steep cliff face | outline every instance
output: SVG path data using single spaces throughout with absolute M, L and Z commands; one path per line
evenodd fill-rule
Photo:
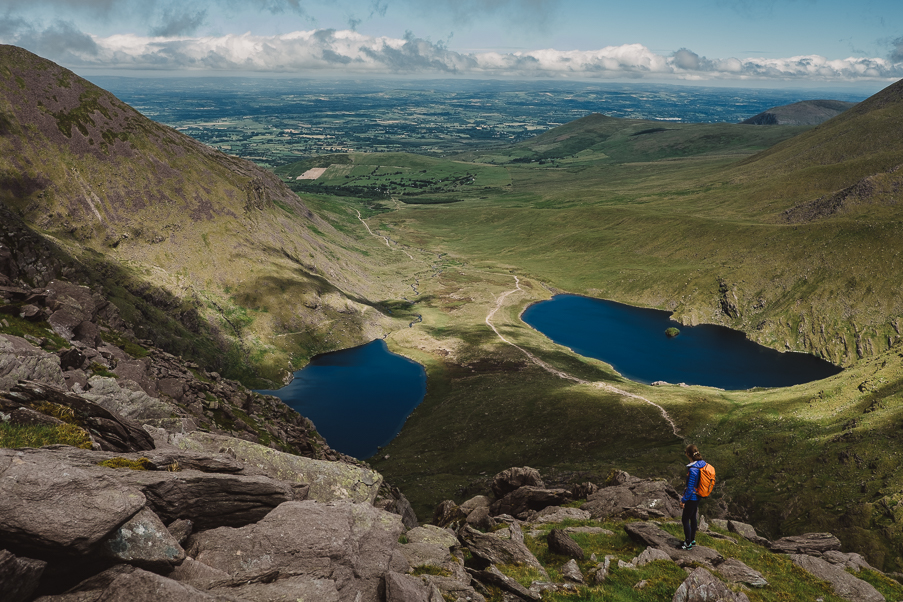
M 390 320 L 366 300 L 388 298 L 370 276 L 363 257 L 349 239 L 315 214 L 273 174 L 239 158 L 227 156 L 165 126 L 150 121 L 108 93 L 59 66 L 16 47 L 0 46 L 0 202 L 101 282 L 140 335 L 173 352 L 189 354 L 217 370 L 259 385 L 275 385 L 315 353 L 362 343 L 385 333 Z M 342 327 L 321 331 L 318 326 L 328 322 Z

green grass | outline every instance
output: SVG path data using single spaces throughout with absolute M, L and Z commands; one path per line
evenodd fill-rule
M 11 314 L 2 313 L 0 316 L 0 333 L 23 337 L 27 335 L 39 338 L 45 338 L 48 342 L 44 349 L 50 351 L 55 351 L 70 348 L 69 342 L 54 332 L 46 321 L 32 322 Z M 4 319 L 9 326 L 4 326 L 2 322 Z
M 38 447 L 61 444 L 86 449 L 92 449 L 91 441 L 86 430 L 71 424 L 66 424 L 55 426 L 34 426 L 12 425 L 0 421 L 0 448 L 11 448 Z

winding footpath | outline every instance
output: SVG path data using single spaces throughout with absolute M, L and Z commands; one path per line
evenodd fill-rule
M 366 221 L 362 219 L 361 214 L 359 210 L 355 210 L 357 214 L 357 217 L 366 228 L 370 235 L 375 237 L 384 239 L 386 246 L 393 250 L 400 250 L 408 256 L 412 261 L 415 258 L 403 248 L 398 247 L 398 248 L 393 249 L 390 243 L 390 240 L 387 236 L 379 235 L 373 232 L 372 231 Z
M 681 437 L 680 431 L 674 421 L 663 407 L 646 398 L 623 390 L 603 382 L 595 382 L 584 380 L 557 369 L 534 355 L 525 349 L 510 341 L 503 336 L 492 323 L 492 318 L 501 308 L 506 298 L 510 295 L 517 292 L 523 292 L 520 286 L 519 279 L 515 274 L 516 288 L 501 294 L 496 300 L 496 304 L 486 317 L 485 322 L 502 341 L 517 349 L 536 365 L 550 373 L 567 380 L 580 384 L 589 385 L 602 390 L 644 402 L 658 409 L 664 419 L 669 424 L 674 435 L 679 438 Z

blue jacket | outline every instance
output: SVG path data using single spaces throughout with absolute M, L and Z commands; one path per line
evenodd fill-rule
M 696 492 L 700 477 L 700 469 L 707 465 L 703 459 L 698 461 L 694 461 L 687 465 L 688 471 L 686 488 L 681 499 L 682 504 L 688 501 L 700 499 Z

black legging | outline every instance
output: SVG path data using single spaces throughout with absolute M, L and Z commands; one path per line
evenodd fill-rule
M 688 543 L 695 541 L 698 524 L 697 519 L 699 500 L 692 500 L 685 502 L 682 514 L 682 521 L 685 537 L 685 541 Z

